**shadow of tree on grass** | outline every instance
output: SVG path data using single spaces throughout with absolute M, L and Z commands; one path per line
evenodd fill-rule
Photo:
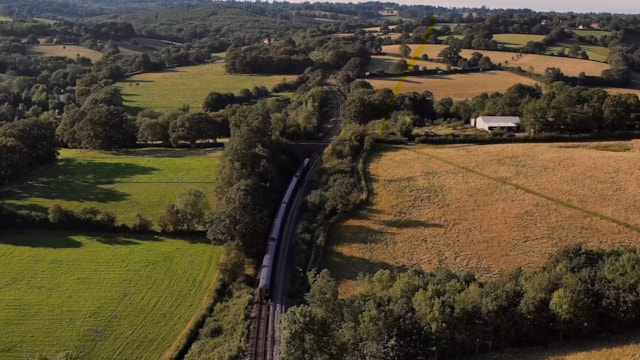
M 128 163 L 103 162 L 91 160 L 61 159 L 55 163 L 42 168 L 25 178 L 21 179 L 22 184 L 13 187 L 2 194 L 5 199 L 18 200 L 31 197 L 66 201 L 89 202 L 117 202 L 127 200 L 129 194 L 116 190 L 99 186 L 113 184 L 121 180 L 135 176 L 153 173 L 157 168 Z
M 23 231 L 19 230 L 5 230 L 0 232 L 0 244 L 38 248 L 78 248 L 82 247 L 82 243 L 70 237 L 68 234 L 36 231 L 30 230 Z

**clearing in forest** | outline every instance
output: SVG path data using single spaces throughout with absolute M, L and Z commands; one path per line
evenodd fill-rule
M 175 110 L 187 104 L 193 112 L 202 111 L 202 105 L 207 95 L 212 91 L 237 93 L 244 88 L 250 89 L 256 86 L 265 86 L 268 90 L 284 80 L 288 81 L 297 78 L 293 75 L 267 75 L 225 74 L 224 63 L 217 62 L 209 64 L 194 66 L 173 68 L 160 72 L 142 74 L 133 76 L 116 84 L 122 88 L 125 105 L 136 110 L 147 108 L 162 112 Z
M 79 56 L 89 58 L 94 63 L 104 55 L 101 52 L 78 45 L 57 45 L 41 44 L 31 46 L 28 53 L 29 55 L 40 56 L 60 56 L 75 59 Z
M 35 170 L 23 177 L 16 180 L 14 185 L 0 193 L 0 198 L 9 207 L 47 213 L 49 207 L 57 203 L 66 209 L 77 210 L 87 207 L 94 207 L 102 211 L 110 211 L 117 215 L 117 223 L 132 224 L 137 212 L 155 222 L 165 210 L 167 205 L 176 201 L 176 194 L 182 190 L 194 188 L 201 190 L 208 194 L 209 202 L 213 205 L 214 182 L 219 160 L 220 150 L 203 149 L 177 149 L 149 148 L 123 151 L 119 153 L 83 150 L 62 149 L 58 161 Z
M 62 232 L 32 231 L 2 231 L 0 233 L 0 341 L 0 358 L 4 360 L 22 360 L 37 353 L 42 353 L 54 357 L 65 351 L 73 351 L 83 359 L 159 359 L 172 345 L 192 319 L 205 306 L 205 297 L 210 296 L 215 285 L 216 267 L 222 249 L 207 243 L 192 243 L 180 239 L 113 236 L 83 236 Z
M 640 187 L 640 141 L 625 142 L 571 143 L 392 147 L 373 155 L 369 167 L 373 193 L 370 203 L 336 228 L 331 237 L 331 248 L 327 266 L 339 280 L 342 294 L 349 294 L 359 272 L 372 273 L 380 269 L 419 266 L 428 271 L 442 262 L 457 271 L 473 270 L 481 279 L 518 267 L 541 266 L 548 257 L 567 245 L 581 243 L 587 247 L 598 248 L 640 244 Z
M 504 93 L 508 88 L 516 84 L 535 85 L 537 82 L 531 78 L 504 71 L 487 71 L 482 72 L 463 74 L 451 74 L 420 76 L 408 76 L 401 79 L 400 77 L 377 78 L 365 79 L 376 88 L 386 88 L 395 89 L 399 81 L 404 82 L 399 92 L 403 93 L 415 91 L 420 93 L 426 90 L 431 91 L 437 100 L 448 97 L 458 100 L 470 99 L 484 92 L 491 93 L 496 92 L 500 92 Z

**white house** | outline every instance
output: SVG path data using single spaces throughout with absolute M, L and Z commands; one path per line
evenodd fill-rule
M 519 117 L 515 116 L 481 116 L 471 120 L 471 125 L 479 129 L 483 129 L 489 131 L 496 129 L 500 129 L 511 132 L 514 132 L 518 130 L 521 122 Z

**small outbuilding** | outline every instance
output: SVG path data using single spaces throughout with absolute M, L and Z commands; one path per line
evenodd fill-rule
M 521 122 L 519 117 L 515 116 L 481 116 L 471 120 L 471 125 L 479 129 L 483 129 L 487 131 L 497 130 L 499 129 L 508 132 L 515 132 L 519 131 Z

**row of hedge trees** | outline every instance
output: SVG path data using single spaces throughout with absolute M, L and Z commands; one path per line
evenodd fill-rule
M 47 214 L 26 210 L 15 210 L 0 203 L 0 228 L 29 228 L 52 229 L 65 229 L 99 231 L 116 232 L 128 232 L 155 233 L 153 221 L 137 213 L 132 224 L 117 224 L 117 215 L 108 211 L 102 211 L 94 207 L 89 207 L 74 211 L 55 204 L 49 207 Z M 164 213 L 156 220 L 161 233 L 171 233 L 188 234 L 201 231 L 204 227 L 210 211 L 210 206 L 206 199 L 206 195 L 203 191 L 195 189 L 187 189 L 177 194 L 175 203 L 167 205 Z

